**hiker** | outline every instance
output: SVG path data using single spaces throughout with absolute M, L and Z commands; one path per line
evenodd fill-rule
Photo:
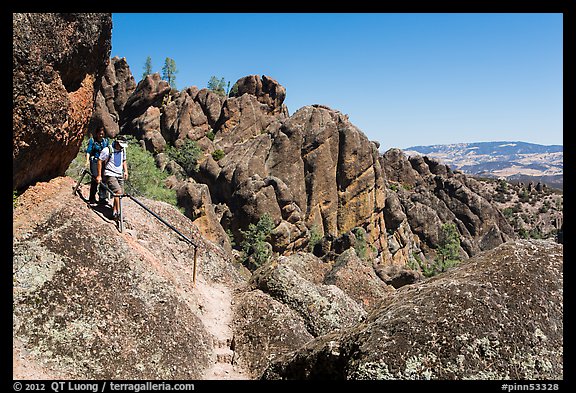
M 99 184 L 102 180 L 101 171 L 102 167 L 104 170 L 103 174 L 105 183 L 111 191 L 116 195 L 120 195 L 124 193 L 124 180 L 128 180 L 128 169 L 126 159 L 126 148 L 128 145 L 126 138 L 123 136 L 118 136 L 111 145 L 102 150 L 98 162 L 98 175 L 96 180 Z M 114 196 L 113 205 L 113 219 L 118 221 L 119 217 L 120 196 Z
M 107 204 L 107 192 L 103 186 L 96 181 L 96 176 L 100 173 L 98 169 L 98 162 L 101 151 L 109 145 L 109 140 L 105 136 L 104 128 L 101 126 L 93 132 L 93 136 L 89 139 L 87 148 L 86 149 L 86 168 L 90 170 L 92 177 L 90 185 L 89 204 Z M 98 191 L 99 199 L 97 203 L 96 199 L 96 192 Z

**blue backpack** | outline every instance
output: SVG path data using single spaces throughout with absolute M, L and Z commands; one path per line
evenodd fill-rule
M 103 138 L 102 142 L 97 142 L 94 138 L 90 138 L 87 149 L 87 153 L 90 148 L 91 148 L 90 153 L 89 151 L 90 157 L 91 159 L 95 157 L 98 159 L 102 150 L 108 146 L 109 146 L 109 142 L 108 138 Z

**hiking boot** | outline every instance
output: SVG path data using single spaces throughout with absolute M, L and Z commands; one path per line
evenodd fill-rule
M 108 203 L 107 199 L 101 199 L 98 201 L 98 205 L 107 205 Z
M 91 198 L 88 203 L 91 205 L 96 205 L 97 203 L 96 199 L 95 198 Z

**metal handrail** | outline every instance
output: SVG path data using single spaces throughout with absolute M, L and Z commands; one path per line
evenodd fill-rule
M 180 236 L 187 242 L 194 247 L 194 254 L 193 277 L 193 286 L 195 286 L 196 276 L 197 252 L 198 247 L 193 241 L 183 234 L 177 229 L 172 225 L 170 224 L 157 214 L 144 205 L 144 204 L 131 195 L 126 193 L 122 194 L 115 194 L 105 183 L 101 182 L 99 183 L 114 197 L 120 197 L 119 211 L 120 219 L 119 225 L 119 229 L 122 234 L 123 230 L 122 197 L 128 197 L 156 218 L 162 223 L 175 232 Z M 75 194 L 85 175 L 88 174 L 94 179 L 96 178 L 88 169 L 84 168 L 82 175 L 73 190 L 73 194 Z

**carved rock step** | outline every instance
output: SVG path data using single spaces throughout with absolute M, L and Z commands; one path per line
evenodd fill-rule
M 227 363 L 232 364 L 233 358 L 234 353 L 231 351 L 228 352 L 230 353 L 218 353 L 216 354 L 218 363 Z
M 234 352 L 232 348 L 234 345 L 234 339 L 222 339 L 214 337 L 213 340 L 213 344 L 215 351 L 216 355 L 216 359 L 218 363 L 227 363 L 232 364 L 234 355 Z
M 233 339 L 222 339 L 214 337 L 213 340 L 213 344 L 214 348 L 226 348 L 231 349 L 233 341 Z

